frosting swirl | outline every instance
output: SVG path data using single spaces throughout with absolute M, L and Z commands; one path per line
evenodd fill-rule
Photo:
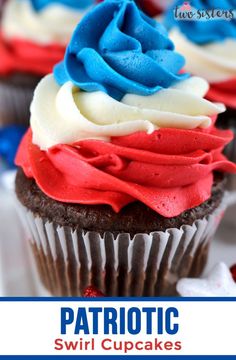
M 214 122 L 217 114 L 226 108 L 221 104 L 214 104 L 203 98 L 209 89 L 206 81 L 196 77 L 186 78 L 178 73 L 184 62 L 182 57 L 174 52 L 172 43 L 167 37 L 164 29 L 140 12 L 133 1 L 123 0 L 107 0 L 87 15 L 77 28 L 66 53 L 65 61 L 54 71 L 58 83 L 53 75 L 49 75 L 42 80 L 36 89 L 31 108 L 31 127 L 20 146 L 16 160 L 17 165 L 21 166 L 28 177 L 33 177 L 41 190 L 50 197 L 58 201 L 83 204 L 108 204 L 117 212 L 131 202 L 140 201 L 165 217 L 177 216 L 184 211 L 196 207 L 211 197 L 214 171 L 229 172 L 236 172 L 236 166 L 228 161 L 222 153 L 222 148 L 232 140 L 232 132 L 215 129 Z M 98 25 L 95 32 L 93 24 Z
M 50 6 L 53 4 L 60 4 L 66 7 L 72 8 L 75 9 L 82 10 L 89 7 L 90 6 L 92 6 L 94 2 L 94 0 L 50 0 L 31 0 L 31 2 L 33 6 L 36 11 L 39 11 L 43 9 L 48 6 Z
M 37 86 L 31 106 L 31 125 L 33 132 L 33 140 L 40 148 L 45 150 L 57 144 L 69 144 L 84 139 L 97 139 L 109 141 L 111 137 L 128 135 L 138 131 L 150 133 L 160 128 L 175 128 L 184 129 L 205 128 L 210 126 L 212 122 L 210 116 L 223 112 L 226 108 L 221 104 L 214 104 L 202 98 L 208 90 L 208 84 L 202 79 L 193 77 L 183 81 L 170 88 L 161 90 L 151 96 L 143 96 L 132 94 L 126 94 L 120 102 L 101 91 L 89 93 L 81 91 L 69 81 L 60 87 L 55 81 L 52 75 L 48 75 Z
M 30 0 L 9 0 L 6 4 L 3 14 L 1 28 L 3 34 L 6 40 L 19 39 L 29 41 L 31 41 L 37 44 L 46 45 L 54 43 L 64 46 L 69 42 L 72 32 L 84 14 L 86 9 L 81 8 L 78 6 L 75 8 L 63 5 L 63 3 L 59 1 L 46 1 L 47 7 L 38 6 L 44 4 L 44 1 L 40 2 L 36 1 L 32 3 Z M 37 10 L 33 7 L 33 3 L 36 6 Z M 68 6 L 70 2 L 68 1 Z
M 177 19 L 179 20 L 177 22 L 174 16 L 174 11 L 177 5 L 179 7 L 184 4 L 182 0 L 177 0 L 172 6 L 167 13 L 164 21 L 167 28 L 178 27 L 181 32 L 192 42 L 200 45 L 209 43 L 222 41 L 228 38 L 236 39 L 236 19 L 231 19 L 230 21 L 225 19 L 216 19 L 206 20 L 206 18 L 203 20 L 192 20 L 190 21 Z M 218 3 L 214 0 L 191 0 L 191 7 L 195 9 L 195 11 L 200 10 L 204 10 L 203 11 L 216 9 L 225 10 L 235 11 L 235 0 L 222 0 Z
M 119 100 L 127 93 L 142 95 L 151 95 L 164 88 L 168 88 L 173 84 L 187 77 L 187 74 L 178 74 L 184 64 L 184 58 L 180 55 L 173 51 L 174 46 L 168 37 L 164 28 L 154 20 L 149 18 L 139 11 L 134 2 L 129 0 L 110 0 L 102 3 L 95 7 L 93 11 L 87 14 L 76 28 L 71 41 L 67 49 L 63 63 L 55 67 L 54 74 L 58 83 L 62 85 L 69 81 L 81 89 L 89 92 L 102 91 Z M 93 27 L 96 23 L 96 31 Z
M 175 20 L 173 10 L 175 6 L 182 5 L 182 1 L 177 1 L 167 14 L 165 21 L 166 25 L 171 28 L 170 37 L 175 44 L 177 51 L 184 55 L 186 60 L 185 71 L 198 76 L 203 77 L 210 83 L 210 90 L 207 96 L 211 100 L 224 103 L 231 108 L 236 108 L 236 95 L 235 91 L 236 75 L 236 19 L 226 20 L 213 19 L 209 20 L 187 21 Z M 195 0 L 190 3 L 196 9 L 201 9 L 205 11 L 208 9 L 215 9 L 217 5 L 212 1 L 199 1 Z M 235 9 L 235 2 L 232 0 L 224 0 L 217 6 L 223 10 L 228 10 Z
M 53 44 L 42 46 L 25 40 L 15 39 L 10 41 L 6 41 L 0 33 L 0 75 L 7 75 L 18 71 L 21 72 L 31 73 L 36 75 L 41 76 L 45 75 L 49 73 L 53 70 L 53 66 L 63 58 L 64 53 L 65 49 L 64 46 Z
M 236 40 L 232 39 L 228 39 L 222 42 L 218 42 L 205 45 L 199 45 L 192 42 L 188 40 L 187 35 L 182 33 L 177 29 L 173 29 L 170 33 L 170 37 L 174 42 L 178 50 L 185 56 L 186 60 L 185 70 L 190 72 L 195 75 L 205 78 L 209 83 L 220 82 L 225 81 L 234 77 L 236 77 Z
M 236 166 L 228 161 L 222 154 L 222 148 L 232 140 L 232 132 L 219 130 L 212 126 L 207 129 L 182 130 L 176 129 L 161 129 L 149 134 L 138 132 L 128 136 L 113 138 L 108 142 L 93 140 L 82 140 L 71 145 L 59 144 L 45 151 L 41 151 L 38 146 L 33 144 L 30 129 L 19 149 L 16 161 L 17 165 L 22 167 L 27 177 L 33 177 L 42 191 L 55 200 L 69 203 L 90 204 L 106 204 L 111 206 L 116 213 L 128 204 L 138 200 L 165 217 L 172 217 L 177 216 L 187 209 L 194 208 L 210 198 L 213 181 L 213 171 L 236 172 Z
M 83 0 L 78 1 L 68 0 L 44 0 L 8 0 L 5 6 L 2 18 L 0 37 L 0 74 L 6 75 L 15 71 L 31 73 L 41 76 L 52 72 L 54 65 L 63 59 L 65 51 L 65 47 L 69 40 L 73 31 L 89 5 L 96 0 Z
M 234 109 L 236 109 L 236 90 L 235 92 L 236 86 L 236 77 L 229 80 L 223 82 L 210 84 L 212 85 L 211 86 L 208 93 L 207 94 L 207 98 L 213 101 L 219 101 L 223 103 L 228 107 Z
M 232 108 L 236 108 L 236 91 L 235 93 L 236 85 L 236 40 L 232 39 L 228 39 L 222 42 L 204 45 L 200 45 L 190 42 L 185 35 L 181 33 L 178 29 L 174 29 L 170 32 L 170 36 L 175 43 L 177 49 L 185 56 L 186 60 L 185 70 L 191 73 L 205 78 L 210 84 L 210 90 L 207 97 L 213 101 L 221 102 Z

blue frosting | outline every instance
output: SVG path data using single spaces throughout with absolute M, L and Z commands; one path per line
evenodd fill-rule
M 83 90 L 88 92 L 103 91 L 119 101 L 127 93 L 143 95 L 150 95 L 164 88 L 168 88 L 174 83 L 187 78 L 187 74 L 178 74 L 184 65 L 185 61 L 183 57 L 174 51 L 174 45 L 168 37 L 167 33 L 163 26 L 141 12 L 132 0 L 106 0 L 94 8 L 84 17 L 75 30 L 70 43 L 67 48 L 64 61 L 54 68 L 54 76 L 59 85 L 69 81 Z
M 190 21 L 175 19 L 174 12 L 176 6 L 181 7 L 185 1 L 181 0 L 177 0 L 171 7 L 168 11 L 164 20 L 164 23 L 167 28 L 170 29 L 174 27 L 178 27 L 183 34 L 191 41 L 197 44 L 205 44 L 213 42 L 217 42 L 225 40 L 227 38 L 236 38 L 236 18 L 230 20 L 222 19 L 210 19 L 204 21 L 202 16 L 202 20 L 192 20 Z M 192 0 L 188 2 L 191 6 L 191 7 L 197 10 L 210 10 L 215 9 L 228 10 L 236 10 L 236 0 L 222 0 L 218 1 L 212 0 Z
M 27 129 L 21 126 L 11 125 L 6 127 L 0 128 L 0 159 L 3 159 L 6 164 L 11 168 L 15 167 L 14 166 L 14 161 L 17 150 L 17 149 L 24 134 L 26 130 Z
M 81 10 L 85 9 L 90 6 L 94 4 L 95 0 L 30 0 L 33 6 L 36 11 L 39 11 L 50 5 L 55 4 L 60 4 L 73 9 Z

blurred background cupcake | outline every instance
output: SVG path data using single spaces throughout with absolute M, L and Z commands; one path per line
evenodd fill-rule
M 18 147 L 22 137 L 24 134 L 26 130 L 26 128 L 22 126 L 12 125 L 8 125 L 10 126 L 5 126 L 0 128 L 0 177 L 2 173 L 3 172 L 7 170 L 11 170 L 15 168 L 14 161 L 16 153 Z
M 68 46 L 64 60 L 54 68 L 54 73 L 44 77 L 36 88 L 31 108 L 31 126 L 20 145 L 16 160 L 19 169 L 16 180 L 16 192 L 41 279 L 45 287 L 54 295 L 80 295 L 88 285 L 93 285 L 107 295 L 126 296 L 175 295 L 176 283 L 180 277 L 197 276 L 202 272 L 207 258 L 209 244 L 223 215 L 224 207 L 224 172 L 236 172 L 236 166 L 227 160 L 222 153 L 224 146 L 232 140 L 232 132 L 215 128 L 216 115 L 226 110 L 224 105 L 203 99 L 209 88 L 205 80 L 181 72 L 185 62 L 184 58 L 174 50 L 174 46 L 163 26 L 142 13 L 132 0 L 107 0 L 94 8 L 80 23 L 76 29 Z
M 93 4 L 92 0 L 75 1 L 71 0 L 67 1 L 59 0 L 10 0 L 5 2 L 1 20 L 0 43 L 0 125 L 13 124 L 28 124 L 29 118 L 29 106 L 32 99 L 33 91 L 38 82 L 43 76 L 52 71 L 54 65 L 63 58 L 66 45 L 76 24 L 77 24 L 82 16 Z
M 3 8 L 3 6 L 6 0 L 0 0 L 0 16 L 1 16 Z
M 234 0 L 228 0 L 216 2 L 212 0 L 200 1 L 202 0 L 193 0 L 189 2 L 185 2 L 178 0 L 174 4 L 168 11 L 165 17 L 165 24 L 170 31 L 170 37 L 174 41 L 177 51 L 184 55 L 186 59 L 185 70 L 191 74 L 203 77 L 210 83 L 210 87 L 207 98 L 213 101 L 225 103 L 227 111 L 219 116 L 217 122 L 217 126 L 225 129 L 230 127 L 236 134 L 236 12 Z M 236 139 L 227 148 L 227 156 L 234 161 L 236 161 Z M 236 189 L 236 184 L 230 187 Z M 236 177 L 231 177 L 231 182 Z M 191 13 L 196 14 L 191 17 Z
M 141 9 L 148 15 L 151 17 L 154 17 L 159 15 L 165 11 L 173 2 L 173 0 L 136 0 L 136 2 Z

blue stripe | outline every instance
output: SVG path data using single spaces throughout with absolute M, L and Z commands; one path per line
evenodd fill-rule
M 128 302 L 126 301 L 138 302 L 142 301 L 149 302 L 153 301 L 158 302 L 217 302 L 232 302 L 236 301 L 236 297 L 147 297 L 107 297 L 93 298 L 71 297 L 0 297 L 0 302 L 80 302 L 93 301 L 97 302 L 101 301 L 110 302 Z
M 149 355 L 116 355 L 112 356 L 110 355 L 95 356 L 87 355 L 88 356 L 82 355 L 55 355 L 47 356 L 49 355 L 33 356 L 29 355 L 27 356 L 12 356 L 0 356 L 0 359 L 5 359 L 9 360 L 14 359 L 18 360 L 19 359 L 36 359 L 38 360 L 53 359 L 57 358 L 63 360 L 74 358 L 81 360 L 102 360 L 106 359 L 107 360 L 111 359 L 116 360 L 131 359 L 146 360 L 149 358 L 161 360 L 172 360 L 176 358 L 179 360 L 185 360 L 189 359 L 198 360 L 198 359 L 202 360 L 207 359 L 212 360 L 214 359 L 218 360 L 231 359 L 236 359 L 236 355 L 229 356 L 225 355 L 211 355 L 213 356 L 205 355 Z

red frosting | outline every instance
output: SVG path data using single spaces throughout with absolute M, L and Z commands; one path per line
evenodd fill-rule
M 148 15 L 153 17 L 163 12 L 164 8 L 164 6 L 159 3 L 159 0 L 136 0 L 136 2 L 144 12 L 146 12 Z M 103 2 L 105 0 L 96 0 L 97 3 Z
M 230 172 L 236 172 L 236 165 L 228 161 L 222 154 L 223 147 L 233 139 L 231 131 L 218 130 L 213 126 L 204 130 L 161 129 L 149 135 L 143 132 L 136 133 L 128 136 L 113 138 L 110 143 L 94 140 L 83 140 L 71 145 L 58 145 L 51 148 L 47 151 L 41 151 L 38 146 L 32 144 L 32 135 L 29 129 L 20 146 L 15 163 L 22 167 L 27 177 L 32 177 L 44 193 L 56 200 L 69 203 L 92 204 L 109 204 L 116 212 L 129 203 L 139 200 L 160 214 L 166 217 L 174 217 L 186 210 L 198 206 L 210 197 L 213 181 L 213 171 Z
M 210 89 L 207 95 L 207 98 L 212 101 L 216 102 L 220 102 L 224 103 L 227 107 L 231 108 L 236 109 L 236 77 L 229 80 L 223 82 L 213 83 L 210 84 Z
M 13 72 L 23 72 L 30 73 L 41 76 L 45 75 L 52 72 L 54 65 L 63 59 L 65 50 L 65 47 L 57 44 L 53 44 L 44 46 L 40 45 L 27 41 L 19 39 L 11 39 L 10 41 L 6 41 L 0 33 L 0 75 L 7 75 Z
M 138 5 L 142 8 L 142 10 L 146 12 L 148 15 L 153 17 L 163 12 L 163 5 L 161 6 L 159 2 L 159 0 L 137 0 Z

